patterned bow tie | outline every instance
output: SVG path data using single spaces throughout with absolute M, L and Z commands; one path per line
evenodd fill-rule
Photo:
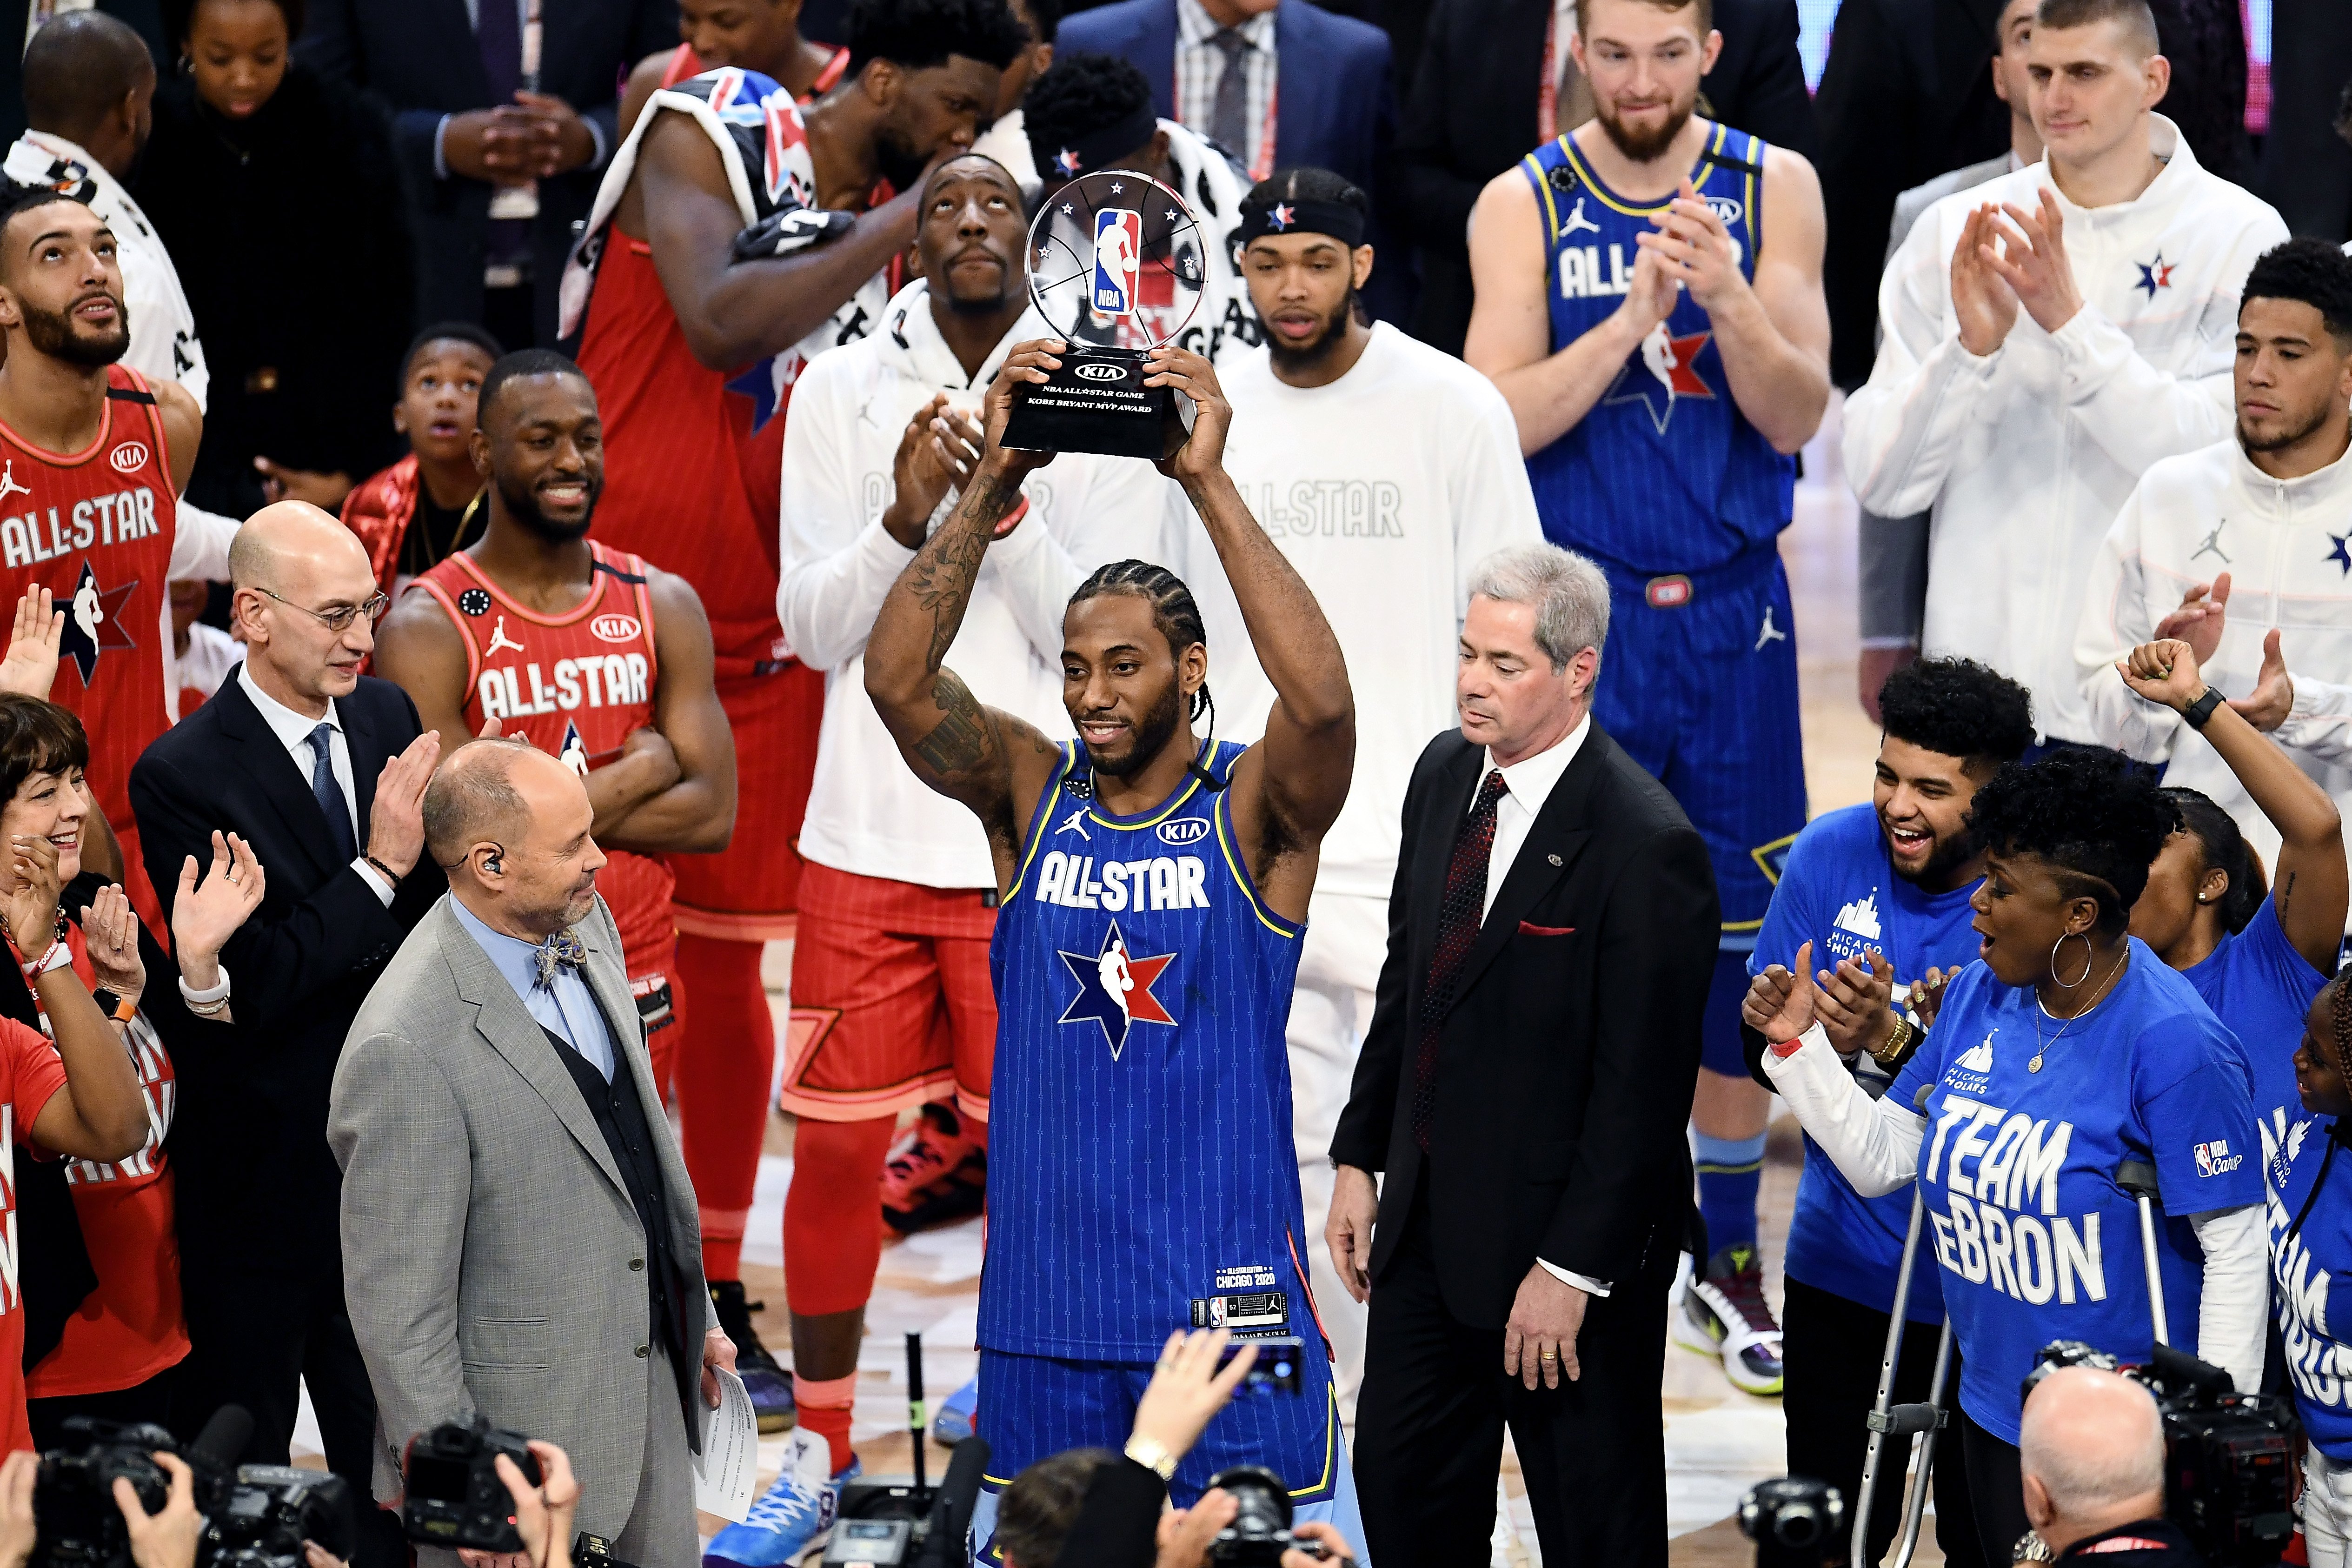
M 584 965 L 585 954 L 584 945 L 570 930 L 551 936 L 536 945 L 534 952 L 538 984 L 551 988 L 559 965 L 578 969 Z

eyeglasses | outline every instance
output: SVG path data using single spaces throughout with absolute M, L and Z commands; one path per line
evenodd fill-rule
M 356 618 L 364 615 L 372 625 L 381 619 L 390 607 L 392 598 L 379 591 L 360 604 L 341 605 L 322 611 L 299 605 L 267 588 L 256 586 L 257 591 L 281 604 L 299 610 L 319 620 L 331 632 L 339 634 L 348 629 Z

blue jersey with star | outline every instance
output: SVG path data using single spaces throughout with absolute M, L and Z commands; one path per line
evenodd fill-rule
M 1777 452 L 1738 410 L 1707 314 L 1685 292 L 1670 315 L 1626 361 L 1601 398 L 1578 424 L 1526 460 L 1546 536 L 1637 576 L 1702 571 L 1769 545 L 1792 517 L 1795 458 Z M 1568 136 L 1528 153 L 1519 167 L 1534 189 L 1545 230 L 1550 350 L 1561 350 L 1608 318 L 1620 306 L 1635 267 L 1638 234 L 1659 232 L 1651 220 L 1667 203 L 1635 204 L 1614 195 L 1598 178 Z M 1715 124 L 1689 181 L 1723 223 L 1737 247 L 1740 270 L 1752 280 L 1762 231 L 1758 213 L 1767 144 L 1754 136 Z
M 1243 1333 L 1317 1335 L 1303 1271 L 1307 1246 L 1294 1147 L 1286 1029 L 1303 928 L 1265 908 L 1241 858 L 1224 794 L 1190 776 L 1169 801 L 1137 816 L 1115 816 L 1069 786 L 1090 777 L 1081 747 L 1070 742 L 1028 828 L 1015 880 L 999 908 L 990 955 L 1000 1018 L 991 1099 L 989 1236 L 981 1289 L 977 1343 L 990 1351 L 1085 1360 L 1152 1362 L 1172 1329 L 1219 1325 Z M 1206 763 L 1223 780 L 1244 748 L 1226 742 Z

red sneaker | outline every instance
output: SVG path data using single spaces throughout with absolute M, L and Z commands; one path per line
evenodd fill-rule
M 962 1121 L 950 1106 L 926 1104 L 919 1120 L 899 1135 L 887 1154 L 881 1185 L 882 1219 L 893 1233 L 905 1234 L 980 1212 L 985 1191 L 985 1145 L 966 1136 Z

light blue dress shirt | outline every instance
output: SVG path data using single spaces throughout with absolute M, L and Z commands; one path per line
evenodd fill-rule
M 559 964 L 551 986 L 539 984 L 536 944 L 493 930 L 452 894 L 449 900 L 453 914 L 512 987 L 536 1022 L 569 1043 L 610 1082 L 615 1068 L 611 1031 L 581 970 Z

